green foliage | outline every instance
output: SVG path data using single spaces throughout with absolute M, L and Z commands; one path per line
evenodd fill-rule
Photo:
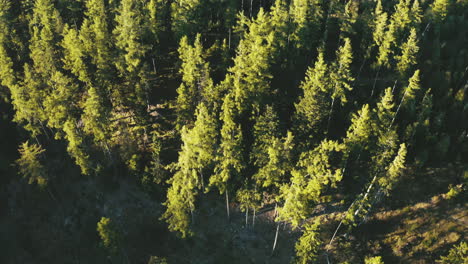
M 462 241 L 460 244 L 453 247 L 446 256 L 442 256 L 437 262 L 437 263 L 446 264 L 463 264 L 467 262 L 468 260 L 468 245 L 466 242 Z
M 36 183 L 40 187 L 45 187 L 47 183 L 47 175 L 45 167 L 41 163 L 41 154 L 45 151 L 40 145 L 36 144 L 31 144 L 27 141 L 20 145 L 19 151 L 20 157 L 16 162 L 18 166 L 20 174 L 25 178 L 27 178 L 29 184 Z
M 300 87 L 304 94 L 300 98 L 299 102 L 295 106 L 296 110 L 294 118 L 297 134 L 301 133 L 309 136 L 311 132 L 316 132 L 319 128 L 319 124 L 322 122 L 326 115 L 326 110 L 328 106 L 327 94 L 329 93 L 329 86 L 330 84 L 328 67 L 324 59 L 323 52 L 319 52 L 317 60 L 315 63 L 314 68 L 309 67 L 306 73 L 306 79 L 301 83 Z
M 280 190 L 280 199 L 285 203 L 279 210 L 279 216 L 277 220 L 282 221 L 288 221 L 295 228 L 299 225 L 302 220 L 306 219 L 312 208 L 311 202 L 320 202 L 322 193 L 326 187 L 332 187 L 336 188 L 336 184 L 342 180 L 342 173 L 341 168 L 337 168 L 331 162 L 332 158 L 337 154 L 343 150 L 344 146 L 335 141 L 325 140 L 313 150 L 302 154 L 298 163 L 297 168 L 291 172 L 292 176 L 290 184 L 283 185 Z
M 244 212 L 250 209 L 257 209 L 260 207 L 261 201 L 261 196 L 259 192 L 255 190 L 244 188 L 237 190 L 236 197 L 237 201 L 240 203 L 240 210 Z
M 367 258 L 366 256 L 364 263 L 367 264 L 384 264 L 384 262 L 383 262 L 381 257 L 380 256 L 376 256 L 372 257 L 368 256 Z
M 417 64 L 417 54 L 419 50 L 418 43 L 417 33 L 415 28 L 412 28 L 409 36 L 407 42 L 402 45 L 401 52 L 401 56 L 397 56 L 397 69 L 399 72 L 401 76 L 405 76 L 408 71 Z
M 272 140 L 277 137 L 279 137 L 279 122 L 278 117 L 275 111 L 272 106 L 266 106 L 266 107 L 262 114 L 258 116 L 255 116 L 255 122 L 253 130 L 254 141 L 252 145 L 252 149 L 250 153 L 250 159 L 255 166 L 260 167 L 265 166 L 268 162 L 268 150 L 271 145 Z
M 333 92 L 331 96 L 333 100 L 339 99 L 342 105 L 347 102 L 346 93 L 345 95 L 346 90 L 351 91 L 352 89 L 351 84 L 354 80 L 351 73 L 351 65 L 353 58 L 351 43 L 350 39 L 346 38 L 344 41 L 344 45 L 339 48 L 336 55 L 336 61 L 332 67 L 330 76 L 331 80 L 331 84 L 333 88 Z
M 292 153 L 294 148 L 293 137 L 292 133 L 288 132 L 287 136 L 283 139 L 273 138 L 271 140 L 268 144 L 268 162 L 262 167 L 260 167 L 259 171 L 253 176 L 258 186 L 266 187 L 273 186 L 279 187 L 282 183 L 286 182 L 285 175 L 291 171 L 292 167 Z
M 208 111 L 205 105 L 201 103 L 198 108 L 196 124 L 192 129 L 182 128 L 182 149 L 179 154 L 178 161 L 173 167 L 177 170 L 174 176 L 169 182 L 171 186 L 168 191 L 167 196 L 167 200 L 164 204 L 167 208 L 162 218 L 166 220 L 169 225 L 169 230 L 181 232 L 182 237 L 193 234 L 188 230 L 189 224 L 189 218 L 188 213 L 194 210 L 195 197 L 198 193 L 197 189 L 204 187 L 203 171 L 212 166 L 215 156 L 216 138 L 217 140 L 216 132 L 215 119 Z
M 193 46 L 189 45 L 187 37 L 183 37 L 180 42 L 178 51 L 182 64 L 179 71 L 182 75 L 182 82 L 177 91 L 178 95 L 177 100 L 177 124 L 180 129 L 183 125 L 187 125 L 193 123 L 195 112 L 195 108 L 198 103 L 202 101 L 207 102 L 207 107 L 212 107 L 214 103 L 213 100 L 215 99 L 213 93 L 214 88 L 213 83 L 210 77 L 210 70 L 209 65 L 206 61 L 201 41 L 201 35 L 198 34 Z
M 319 219 L 311 223 L 306 223 L 303 228 L 304 230 L 302 235 L 296 243 L 295 247 L 296 255 L 296 259 L 295 263 L 305 264 L 310 263 L 317 261 L 319 255 L 319 251 L 322 244 L 322 242 L 319 237 L 320 225 Z
M 224 193 L 227 187 L 228 181 L 234 177 L 240 175 L 240 172 L 244 169 L 245 165 L 243 159 L 243 146 L 242 141 L 243 139 L 241 127 L 235 122 L 236 112 L 234 97 L 232 94 L 228 94 L 224 100 L 221 119 L 222 119 L 223 123 L 221 130 L 221 137 L 220 152 L 217 158 L 217 162 L 214 175 L 210 178 L 209 185 L 211 186 L 215 186 L 219 189 L 220 193 Z
M 384 192 L 388 195 L 388 194 L 393 188 L 395 184 L 403 174 L 404 171 L 406 166 L 405 165 L 406 156 L 407 152 L 406 146 L 405 144 L 401 144 L 397 155 L 394 159 L 393 161 L 388 168 L 387 172 L 385 176 L 380 178 L 378 182 L 381 187 L 382 187 Z
M 117 254 L 120 247 L 122 237 L 114 223 L 110 218 L 105 217 L 101 217 L 100 221 L 97 224 L 97 230 L 100 237 L 102 241 L 103 246 L 113 255 Z
M 452 1 L 450 0 L 435 0 L 431 5 L 433 15 L 435 20 L 439 23 L 443 22 L 446 17 L 447 17 Z

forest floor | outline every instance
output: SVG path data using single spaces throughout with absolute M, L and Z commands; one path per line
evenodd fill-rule
M 252 212 L 249 212 L 248 226 L 245 225 L 245 213 L 240 212 L 236 203 L 231 203 L 231 216 L 228 222 L 224 197 L 215 192 L 200 194 L 192 225 L 193 237 L 182 239 L 167 230 L 167 225 L 159 219 L 164 211 L 162 203 L 165 197 L 161 191 L 145 192 L 133 178 L 115 179 L 112 185 L 108 179 L 87 178 L 68 170 L 69 174 L 55 181 L 55 185 L 48 190 L 34 190 L 35 186 L 24 184 L 21 179 L 13 180 L 6 189 L 9 211 L 0 214 L 0 246 L 6 253 L 0 257 L 0 263 L 147 263 L 151 256 L 165 257 L 169 263 L 290 263 L 294 256 L 294 246 L 301 230 L 291 230 L 289 226 L 281 225 L 275 252 L 271 254 L 277 225 L 274 221 L 274 204 L 269 204 L 257 213 L 255 228 L 252 224 Z M 341 229 L 328 253 L 330 263 L 363 263 L 364 256 L 380 255 L 386 263 L 432 263 L 441 255 L 445 255 L 451 246 L 467 239 L 468 211 L 465 192 L 450 200 L 447 194 L 449 183 L 460 182 L 460 168 L 448 165 L 444 168 L 429 169 L 416 173 L 407 173 L 404 185 L 397 186 L 393 195 L 384 199 L 369 215 L 366 222 L 361 224 L 348 234 L 345 228 Z M 118 256 L 110 257 L 100 245 L 96 225 L 102 216 L 109 217 L 116 223 L 124 238 Z M 337 205 L 319 215 L 323 222 L 322 241 L 328 243 L 343 213 L 343 208 Z M 328 263 L 323 254 L 319 263 Z

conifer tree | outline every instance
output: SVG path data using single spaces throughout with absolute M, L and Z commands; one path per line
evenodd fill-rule
M 87 91 L 87 95 L 83 105 L 83 113 L 81 117 L 83 121 L 84 127 L 84 132 L 93 135 L 96 143 L 104 143 L 105 147 L 108 148 L 107 142 L 111 139 L 110 138 L 109 119 L 108 118 L 109 114 L 108 107 L 105 107 L 103 100 L 104 95 L 99 94 L 100 90 L 97 89 L 92 86 L 90 86 Z
M 97 230 L 100 237 L 102 241 L 103 246 L 108 249 L 111 254 L 117 254 L 118 251 L 121 243 L 122 237 L 113 221 L 109 218 L 105 217 L 101 217 L 100 221 L 97 224 Z
M 320 245 L 321 247 L 322 243 L 319 237 L 320 224 L 321 223 L 317 220 L 311 223 L 309 222 L 304 225 L 303 229 L 303 233 L 296 243 L 295 247 L 296 255 L 296 259 L 295 263 L 302 264 L 313 263 L 318 260 Z
M 294 140 L 292 133 L 288 132 L 286 137 L 281 140 L 277 138 L 272 138 L 269 143 L 268 152 L 268 161 L 262 168 L 261 166 L 259 170 L 253 177 L 255 180 L 257 185 L 265 188 L 270 186 L 279 187 L 285 182 L 285 175 L 292 170 L 292 153 L 294 146 L 293 140 Z
M 127 82 L 123 86 L 118 96 L 125 105 L 133 105 L 137 108 L 147 104 L 148 90 L 148 73 L 147 69 L 148 65 L 145 61 L 145 57 L 150 47 L 143 42 L 144 30 L 144 18 L 142 2 L 135 0 L 122 0 L 119 7 L 118 13 L 115 19 L 116 25 L 113 31 L 115 37 L 117 50 L 118 55 L 116 59 L 115 64 L 120 74 Z
M 226 203 L 229 219 L 228 184 L 232 179 L 239 175 L 244 168 L 242 139 L 243 139 L 242 131 L 240 125 L 236 124 L 236 119 L 237 115 L 235 105 L 234 97 L 232 94 L 228 94 L 224 100 L 222 111 L 222 118 L 223 124 L 221 130 L 221 137 L 220 152 L 218 156 L 214 174 L 210 179 L 210 186 L 216 186 L 221 194 L 226 193 Z
M 87 175 L 91 174 L 92 164 L 88 154 L 87 154 L 85 150 L 83 136 L 80 130 L 76 126 L 78 120 L 70 118 L 64 122 L 63 127 L 63 131 L 65 134 L 64 138 L 68 141 L 67 150 L 71 157 L 75 159 L 75 163 L 80 167 L 82 174 Z
M 407 42 L 402 45 L 401 50 L 401 56 L 397 56 L 397 69 L 401 76 L 405 76 L 408 71 L 417 64 L 417 54 L 419 50 L 418 44 L 417 33 L 415 28 L 412 28 L 409 36 Z
M 10 10 L 10 2 L 6 1 L 0 1 L 0 85 L 10 89 L 10 91 L 12 94 L 16 92 L 18 88 L 16 86 L 16 80 L 15 75 L 13 69 L 13 62 L 8 53 L 9 39 L 7 34 L 10 30 L 10 22 L 8 17 Z M 5 90 L 0 90 L 0 97 L 3 97 L 4 100 L 7 100 L 7 94 Z M 15 97 L 18 95 L 14 95 Z
M 34 6 L 32 20 L 30 23 L 31 36 L 30 45 L 30 56 L 34 64 L 34 69 L 45 79 L 50 78 L 53 73 L 58 69 L 57 47 L 59 34 L 61 31 L 61 20 L 58 12 L 54 5 L 54 1 L 50 0 L 37 0 Z
M 382 3 L 381 0 L 378 0 L 376 6 L 374 13 L 375 21 L 374 20 L 373 37 L 374 44 L 378 47 L 380 47 L 384 41 L 385 35 L 385 31 L 387 28 L 387 23 L 388 17 L 387 13 L 383 11 Z
M 97 75 L 97 81 L 102 82 L 108 79 L 111 70 L 110 67 L 112 65 L 111 46 L 111 35 L 109 31 L 109 26 L 108 15 L 106 11 L 106 6 L 104 0 L 88 0 L 86 4 L 85 18 L 80 31 L 80 37 L 83 42 L 83 46 L 85 50 L 98 70 Z
M 402 175 L 403 172 L 405 168 L 405 162 L 407 151 L 406 146 L 405 144 L 401 144 L 399 148 L 398 153 L 397 155 L 389 166 L 386 175 L 380 177 L 378 182 L 383 191 L 388 195 L 389 193 L 393 188 L 396 183 Z
M 338 182 L 342 180 L 342 173 L 341 168 L 334 168 L 335 165 L 330 163 L 334 156 L 343 151 L 344 146 L 335 141 L 325 140 L 313 150 L 302 154 L 298 163 L 298 168 L 292 171 L 291 184 L 282 186 L 280 190 L 280 199 L 285 202 L 282 207 L 278 210 L 279 214 L 277 221 L 288 221 L 294 229 L 299 226 L 301 221 L 305 219 L 310 212 L 312 202 L 319 202 L 322 194 L 326 186 L 335 187 Z
M 359 12 L 359 1 L 351 0 L 350 0 L 345 4 L 344 9 L 340 23 L 340 33 L 343 38 L 348 38 L 352 36 L 355 32 L 354 25 L 356 22 L 358 18 Z
M 324 59 L 323 52 L 319 52 L 317 60 L 315 63 L 314 68 L 309 67 L 306 73 L 306 79 L 301 83 L 300 87 L 303 92 L 299 102 L 295 106 L 296 110 L 294 118 L 295 126 L 297 131 L 296 134 L 309 136 L 312 132 L 316 132 L 320 123 L 325 117 L 327 109 L 327 94 L 330 89 L 330 84 L 328 67 Z
M 181 39 L 178 51 L 182 64 L 179 72 L 182 74 L 182 82 L 177 90 L 178 94 L 177 101 L 177 123 L 179 127 L 193 123 L 196 105 L 200 102 L 203 101 L 207 102 L 207 106 L 212 107 L 214 103 L 213 101 L 214 97 L 213 92 L 214 88 L 213 83 L 210 77 L 210 68 L 204 57 L 204 52 L 201 41 L 201 35 L 197 34 L 193 47 L 188 42 L 188 38 L 184 37 Z
M 197 0 L 177 0 L 172 2 L 171 7 L 171 12 L 172 30 L 174 33 L 177 40 L 185 36 L 191 37 L 205 29 L 208 24 L 204 17 L 202 15 L 203 8 L 207 8 L 203 3 L 203 1 Z
M 368 104 L 365 104 L 362 108 L 357 114 L 352 114 L 351 124 L 346 134 L 346 137 L 344 142 L 348 151 L 352 151 L 356 149 L 361 150 L 366 147 L 364 146 L 369 143 L 370 138 L 373 133 L 373 126 L 372 128 L 373 120 L 372 113 L 370 109 Z
M 61 45 L 64 50 L 64 56 L 62 60 L 64 64 L 63 68 L 70 71 L 73 74 L 81 81 L 89 85 L 91 82 L 90 75 L 88 71 L 88 68 L 85 62 L 85 58 L 86 56 L 83 44 L 76 29 L 68 27 L 68 25 L 66 25 L 63 32 L 63 39 Z
M 202 102 L 198 108 L 197 119 L 193 128 L 189 129 L 184 126 L 182 130 L 182 149 L 179 154 L 178 162 L 174 166 L 176 173 L 170 181 L 171 185 L 167 194 L 167 199 L 165 203 L 167 209 L 162 218 L 168 222 L 170 230 L 180 232 L 183 237 L 192 234 L 188 227 L 190 222 L 188 214 L 195 209 L 194 205 L 196 196 L 198 193 L 198 189 L 204 188 L 204 181 L 203 174 L 205 170 L 212 166 L 215 157 L 216 143 L 216 123 L 213 116 L 209 113 L 207 108 Z
M 324 13 L 321 6 L 323 0 L 293 0 L 290 5 L 290 12 L 292 21 L 294 25 L 294 31 L 291 36 L 291 40 L 295 41 L 297 48 L 305 50 L 306 52 L 310 52 L 313 46 L 315 46 L 310 43 L 318 42 L 320 29 L 322 20 L 324 16 Z
M 254 141 L 252 145 L 252 149 L 250 153 L 250 159 L 253 164 L 258 167 L 264 167 L 268 162 L 268 149 L 271 145 L 271 142 L 274 138 L 279 137 L 279 120 L 277 115 L 272 106 L 266 106 L 265 110 L 260 116 L 256 116 L 254 125 L 253 129 L 253 133 Z
M 142 6 L 140 6 L 139 2 L 135 0 L 122 0 L 117 15 L 115 19 L 116 25 L 113 31 L 116 41 L 116 46 L 119 50 L 120 55 L 118 60 L 116 61 L 116 65 L 121 74 L 137 74 L 142 65 L 141 65 L 148 47 L 142 43 L 142 39 L 144 31 L 143 22 L 144 16 L 142 12 Z
M 435 0 L 431 5 L 433 15 L 436 22 L 441 23 L 447 17 L 451 4 L 452 1 L 450 0 Z
M 41 154 L 45 151 L 40 145 L 36 144 L 31 144 L 27 141 L 20 145 L 19 149 L 20 157 L 16 162 L 18 166 L 20 174 L 25 178 L 27 178 L 29 184 L 36 183 L 40 187 L 44 187 L 47 183 L 47 175 L 45 167 L 41 163 Z
M 337 52 L 336 62 L 332 66 L 330 77 L 330 82 L 333 88 L 333 92 L 331 94 L 331 103 L 328 120 L 327 129 L 327 133 L 330 126 L 330 123 L 333 113 L 334 104 L 336 99 L 340 100 L 341 105 L 344 105 L 347 101 L 346 94 L 346 90 L 350 91 L 353 89 L 351 85 L 354 80 L 351 73 L 351 65 L 353 58 L 352 49 L 350 39 L 346 38 L 344 45 L 339 48 Z
M 337 52 L 336 62 L 334 64 L 332 68 L 330 76 L 333 89 L 332 98 L 332 109 L 333 107 L 333 103 L 336 99 L 340 99 L 341 104 L 347 103 L 347 99 L 345 93 L 346 90 L 351 91 L 352 89 L 351 84 L 354 80 L 351 73 L 351 65 L 353 58 L 351 43 L 350 39 L 346 38 L 344 41 L 344 45 L 339 48 Z

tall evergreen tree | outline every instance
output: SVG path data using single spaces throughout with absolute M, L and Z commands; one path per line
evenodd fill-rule
M 236 120 L 237 116 L 234 98 L 233 94 L 228 94 L 224 100 L 222 111 L 222 118 L 223 124 L 221 130 L 221 137 L 220 152 L 218 156 L 214 174 L 210 179 L 209 185 L 217 187 L 221 194 L 226 193 L 226 204 L 229 218 L 228 183 L 234 178 L 236 178 L 245 167 L 243 159 L 243 147 L 242 143 L 243 137 L 240 125 L 236 124 Z
M 188 38 L 184 37 L 181 39 L 178 51 L 182 64 L 179 72 L 182 74 L 182 82 L 177 91 L 178 95 L 177 100 L 177 124 L 179 128 L 185 125 L 193 123 L 196 105 L 202 101 L 206 102 L 208 107 L 213 107 L 214 93 L 213 95 L 214 86 L 210 76 L 210 70 L 208 62 L 206 62 L 201 41 L 201 35 L 198 34 L 192 47 L 188 42 Z
M 313 263 L 313 262 L 317 261 L 319 254 L 319 250 L 322 243 L 319 236 L 320 226 L 320 222 L 317 220 L 311 223 L 306 223 L 303 228 L 303 234 L 296 243 L 295 247 L 296 255 L 296 263 L 301 264 Z
M 314 68 L 309 67 L 306 73 L 306 79 L 301 83 L 300 87 L 303 93 L 298 102 L 295 106 L 296 110 L 294 118 L 295 127 L 297 132 L 294 134 L 308 136 L 313 132 L 317 132 L 320 124 L 323 120 L 325 118 L 328 105 L 327 98 L 330 88 L 329 89 L 330 84 L 328 67 L 324 59 L 323 52 L 319 52 L 317 60 L 315 63 Z
M 419 50 L 418 42 L 417 33 L 415 28 L 412 28 L 409 36 L 407 42 L 402 45 L 401 50 L 401 55 L 396 57 L 397 61 L 397 69 L 401 76 L 405 76 L 409 70 L 417 64 L 417 54 Z

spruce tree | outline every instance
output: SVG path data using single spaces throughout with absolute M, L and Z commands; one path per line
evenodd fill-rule
M 321 247 L 322 243 L 319 236 L 320 224 L 319 220 L 314 221 L 306 223 L 303 228 L 303 233 L 296 243 L 295 247 L 296 255 L 296 259 L 294 263 L 302 264 L 313 263 L 318 259 L 320 247 Z
M 234 98 L 233 94 L 228 94 L 224 100 L 221 119 L 223 122 L 221 130 L 221 137 L 220 152 L 218 155 L 214 174 L 210 179 L 209 185 L 217 187 L 221 194 L 226 193 L 226 203 L 229 219 L 228 184 L 235 178 L 237 178 L 245 167 L 243 159 L 243 147 L 242 143 L 243 137 L 241 127 L 236 122 L 237 116 Z
M 36 144 L 31 144 L 27 141 L 20 145 L 19 151 L 20 158 L 16 160 L 19 169 L 19 173 L 25 178 L 27 178 L 29 184 L 36 183 L 40 187 L 44 187 L 47 183 L 47 174 L 46 169 L 42 163 L 41 165 L 41 155 L 45 150 L 40 145 Z
M 198 34 L 192 47 L 188 42 L 188 38 L 184 37 L 181 39 L 178 51 L 182 64 L 179 71 L 182 75 L 182 82 L 177 91 L 178 95 L 177 100 L 177 124 L 179 128 L 184 125 L 193 124 L 196 105 L 202 101 L 206 102 L 208 107 L 213 107 L 214 101 L 214 88 L 213 83 L 210 77 L 210 70 L 208 62 L 206 62 L 201 40 L 201 35 Z
M 309 67 L 306 73 L 306 79 L 301 83 L 300 87 L 303 93 L 295 107 L 294 124 L 296 130 L 295 134 L 308 137 L 314 132 L 318 132 L 320 123 L 325 119 L 328 104 L 327 95 L 330 89 L 330 84 L 328 67 L 324 59 L 323 52 L 319 52 L 317 60 L 315 63 L 314 68 Z
M 265 166 L 268 162 L 268 149 L 271 145 L 271 142 L 274 138 L 279 137 L 279 119 L 275 111 L 272 106 L 266 106 L 264 112 L 260 115 L 255 117 L 255 123 L 253 129 L 253 133 L 254 141 L 252 145 L 252 149 L 250 153 L 250 159 L 253 164 L 258 167 Z
M 397 69 L 401 76 L 405 76 L 409 70 L 417 64 L 417 54 L 419 50 L 417 34 L 416 29 L 412 28 L 409 36 L 407 42 L 402 45 L 401 50 L 401 55 L 396 57 L 397 61 Z

